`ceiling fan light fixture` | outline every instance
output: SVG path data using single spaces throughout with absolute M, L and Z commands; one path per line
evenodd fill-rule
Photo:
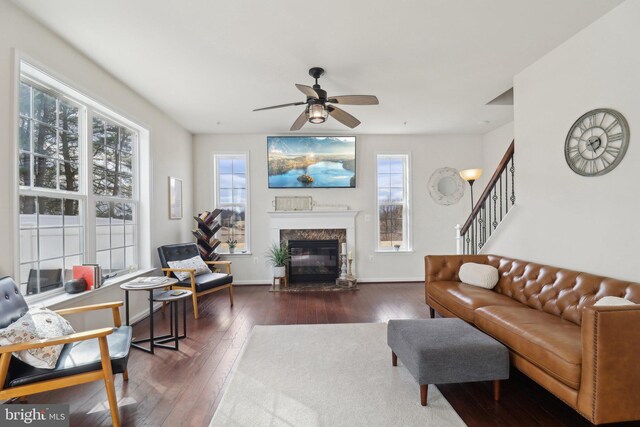
M 307 112 L 307 116 L 310 123 L 317 124 L 324 123 L 328 117 L 328 113 L 324 105 L 320 104 L 313 104 L 309 106 Z

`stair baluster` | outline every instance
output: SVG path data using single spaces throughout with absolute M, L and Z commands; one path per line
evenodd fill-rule
M 486 243 L 488 239 L 495 231 L 500 223 L 515 203 L 516 198 L 515 183 L 514 141 L 512 141 L 482 194 L 474 206 L 470 215 L 462 227 L 457 226 L 456 234 L 458 241 L 457 250 L 465 254 L 477 254 Z M 490 231 L 487 233 L 487 226 Z

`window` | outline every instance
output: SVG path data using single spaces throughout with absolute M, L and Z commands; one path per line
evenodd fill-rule
M 71 278 L 73 266 L 85 263 L 99 263 L 105 273 L 121 271 L 137 264 L 137 250 L 136 215 L 138 203 L 135 185 L 138 131 L 124 125 L 106 109 L 97 108 L 96 103 L 38 70 L 22 61 L 19 91 L 18 145 L 19 210 L 19 270 L 21 288 L 25 295 L 37 294 L 61 288 L 64 281 Z
M 221 209 L 220 220 L 222 227 L 218 233 L 218 238 L 221 242 L 218 248 L 219 253 L 229 253 L 228 241 L 237 241 L 235 251 L 244 253 L 249 252 L 249 189 L 248 154 L 242 154 L 214 154 L 215 205 L 217 209 Z
M 377 208 L 378 251 L 407 251 L 411 250 L 409 226 L 409 210 L 410 212 L 408 179 L 409 173 L 409 155 L 392 155 L 377 155 Z
M 19 106 L 20 110 L 19 127 L 19 177 L 21 186 L 43 189 L 63 190 L 77 192 L 79 187 L 79 107 L 61 97 L 46 92 L 37 86 L 23 82 L 20 86 Z
M 136 264 L 135 213 L 137 205 L 134 199 L 133 158 L 134 148 L 136 144 L 136 133 L 132 130 L 100 117 L 92 117 L 92 189 L 94 197 L 96 234 L 96 261 L 104 271 L 122 271 Z
M 80 214 L 80 201 L 76 200 L 57 197 L 29 196 L 24 195 L 19 198 L 20 210 L 20 274 L 23 294 L 29 295 L 47 291 L 61 287 L 64 280 L 70 279 L 70 271 L 72 266 L 82 264 L 84 256 L 84 230 Z

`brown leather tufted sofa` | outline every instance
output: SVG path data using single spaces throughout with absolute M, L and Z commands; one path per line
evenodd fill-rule
M 618 296 L 640 304 L 640 284 L 634 283 L 493 255 L 447 255 L 425 257 L 425 298 L 428 305 L 443 316 L 462 318 L 510 348 L 511 364 L 537 382 L 573 408 L 594 424 L 640 420 L 640 306 L 592 307 L 596 301 L 605 296 Z M 471 262 L 493 265 L 499 270 L 499 282 L 492 291 L 460 282 L 458 272 L 461 264 Z

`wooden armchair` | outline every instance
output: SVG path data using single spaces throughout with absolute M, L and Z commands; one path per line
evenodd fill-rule
M 118 308 L 124 304 L 120 302 L 111 302 L 80 307 L 58 310 L 58 314 L 65 315 L 103 309 L 112 309 L 115 327 L 97 329 L 65 336 L 4 346 L 0 346 L 0 399 L 23 398 L 30 395 L 94 381 L 104 381 L 113 425 L 120 426 L 120 421 L 114 384 L 113 374 L 123 373 L 124 380 L 128 380 L 127 365 L 132 334 L 131 327 L 122 325 Z M 18 319 L 28 311 L 28 307 L 15 282 L 9 277 L 0 278 L 0 293 L 6 296 L 0 300 L 0 328 L 4 328 Z M 62 352 L 54 369 L 43 369 L 30 366 L 13 357 L 11 353 L 29 349 L 45 347 L 53 345 L 64 345 Z
M 205 295 L 227 289 L 229 290 L 230 305 L 233 306 L 233 277 L 231 273 L 231 261 L 204 261 L 211 267 L 224 267 L 225 273 L 212 272 L 205 274 L 195 275 L 195 270 L 189 269 L 176 269 L 169 266 L 168 262 L 188 259 L 200 255 L 195 243 L 188 243 L 184 244 L 165 245 L 158 248 L 159 257 L 161 262 L 163 272 L 169 277 L 173 276 L 177 278 L 173 273 L 180 272 L 188 272 L 190 276 L 188 280 L 180 281 L 172 287 L 188 289 L 192 291 L 192 297 L 194 313 L 194 318 L 198 319 L 199 315 L 198 306 L 198 298 Z

